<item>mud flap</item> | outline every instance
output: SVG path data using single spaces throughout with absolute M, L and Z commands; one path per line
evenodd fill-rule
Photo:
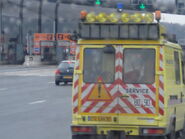
M 107 139 L 126 139 L 126 136 L 124 131 L 109 131 L 108 130 Z

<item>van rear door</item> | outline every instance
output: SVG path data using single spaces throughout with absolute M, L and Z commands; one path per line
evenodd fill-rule
M 113 114 L 117 114 L 117 111 L 113 108 L 116 106 L 117 102 L 117 98 L 114 93 L 117 93 L 118 87 L 115 81 L 115 70 L 116 54 L 116 50 L 113 46 L 108 47 L 104 45 L 92 45 L 90 46 L 83 46 L 83 72 L 82 83 L 83 81 L 80 91 L 81 92 L 80 99 L 81 97 L 80 104 L 80 110 L 81 114 L 86 114 L 88 113 L 89 115 L 94 114 L 108 114 L 112 113 Z
M 118 101 L 120 106 L 121 106 L 124 111 L 120 111 L 119 114 L 122 115 L 126 115 L 145 116 L 149 116 L 151 117 L 156 115 L 163 114 L 163 113 L 160 107 L 163 107 L 163 104 L 162 104 L 164 100 L 160 94 L 160 90 L 158 86 L 162 85 L 161 84 L 159 80 L 160 77 L 156 75 L 156 68 L 158 71 L 158 65 L 160 65 L 161 64 L 159 60 L 161 56 L 156 52 L 160 51 L 154 47 L 150 47 L 150 46 L 142 48 L 135 47 L 130 46 L 128 47 L 124 46 L 123 48 L 122 46 L 122 65 L 121 63 L 122 69 L 122 79 L 119 84 L 119 97 Z M 120 119 L 120 123 L 128 123 L 124 119 Z M 137 120 L 135 122 L 131 122 L 128 124 L 136 124 Z M 138 122 L 138 124 L 143 124 L 140 122 Z

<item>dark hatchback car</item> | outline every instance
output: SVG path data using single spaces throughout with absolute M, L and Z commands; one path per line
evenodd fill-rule
M 74 67 L 75 65 L 75 61 L 71 60 L 64 60 L 66 61 L 62 61 L 59 65 L 55 73 L 55 84 L 58 85 L 61 83 L 59 82 L 64 82 L 64 84 L 67 84 L 68 82 L 72 82 L 73 78 Z

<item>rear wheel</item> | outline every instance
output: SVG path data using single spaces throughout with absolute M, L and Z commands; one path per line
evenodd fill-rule
M 74 135 L 73 134 L 72 139 L 106 139 L 106 136 L 102 135 Z
M 167 135 L 167 139 L 176 139 L 175 125 L 175 121 L 173 121 L 173 122 L 170 133 Z
M 185 121 L 184 123 L 184 127 L 183 128 L 179 133 L 179 139 L 185 139 Z
M 59 81 L 55 81 L 55 85 L 59 86 L 58 85 L 61 83 Z
M 176 135 L 175 131 L 171 131 L 171 132 L 167 137 L 167 139 L 176 139 Z

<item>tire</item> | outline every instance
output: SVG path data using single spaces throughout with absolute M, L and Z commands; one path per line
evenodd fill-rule
M 176 139 L 176 135 L 175 131 L 172 131 L 167 137 L 167 139 Z
M 89 136 L 85 135 L 74 135 L 73 134 L 72 139 L 89 139 Z
M 184 126 L 182 130 L 180 131 L 179 135 L 180 135 L 179 139 L 185 139 L 185 123 L 184 121 Z
M 69 83 L 66 81 L 63 83 L 66 85 Z
M 167 135 L 167 139 L 176 139 L 175 124 L 174 123 L 171 129 L 171 132 Z
M 102 135 L 74 135 L 73 134 L 72 139 L 106 139 L 106 136 Z
M 55 81 L 55 85 L 59 86 L 60 82 L 59 81 Z

